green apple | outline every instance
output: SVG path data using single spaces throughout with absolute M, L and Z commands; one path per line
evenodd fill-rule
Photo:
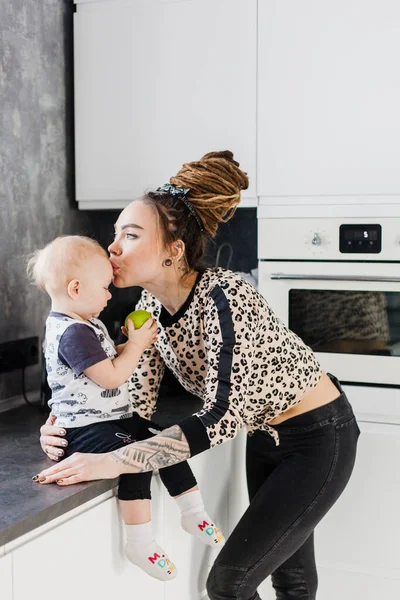
M 125 320 L 125 327 L 128 332 L 128 320 L 130 319 L 133 323 L 135 329 L 137 329 L 141 328 L 144 323 L 150 318 L 152 318 L 152 316 L 148 311 L 144 310 L 135 310 L 128 315 Z

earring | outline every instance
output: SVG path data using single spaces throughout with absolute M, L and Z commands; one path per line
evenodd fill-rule
M 173 263 L 172 259 L 168 258 L 164 260 L 162 264 L 165 267 L 170 267 Z

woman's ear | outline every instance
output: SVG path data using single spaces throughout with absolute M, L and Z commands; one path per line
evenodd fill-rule
M 170 247 L 170 255 L 174 262 L 176 262 L 180 260 L 184 257 L 185 253 L 185 245 L 183 241 L 182 240 L 178 240 L 174 242 L 173 242 Z
M 70 281 L 67 287 L 67 292 L 69 296 L 73 299 L 77 299 L 80 289 L 80 281 L 75 279 L 75 280 Z

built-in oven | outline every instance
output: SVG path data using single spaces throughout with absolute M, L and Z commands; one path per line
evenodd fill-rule
M 354 472 L 344 493 L 316 530 L 316 554 L 321 598 L 351 600 L 356 594 L 366 600 L 382 597 L 398 598 L 400 589 L 400 559 L 398 505 L 400 486 L 397 467 L 400 451 L 400 218 L 361 219 L 313 218 L 261 218 L 259 209 L 258 234 L 259 272 L 259 288 L 277 315 L 315 350 L 324 370 L 335 374 L 343 384 L 357 418 L 361 433 Z M 269 589 L 261 588 L 262 598 L 275 598 L 274 593 Z
M 377 222 L 353 222 L 348 219 L 260 219 L 259 224 L 259 288 L 277 315 L 315 351 L 324 369 L 333 373 L 343 382 L 396 386 L 400 384 L 400 219 L 381 219 Z

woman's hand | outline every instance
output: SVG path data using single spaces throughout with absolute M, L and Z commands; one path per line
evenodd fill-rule
M 62 428 L 53 425 L 56 419 L 56 416 L 50 414 L 44 425 L 40 429 L 41 436 L 40 437 L 40 444 L 42 449 L 51 460 L 58 461 L 60 457 L 64 455 L 64 450 L 60 448 L 65 448 L 68 444 L 67 440 L 61 436 L 66 436 L 66 430 Z
M 113 479 L 124 473 L 137 473 L 158 470 L 186 460 L 190 457 L 190 448 L 183 432 L 177 424 L 146 440 L 135 442 L 108 453 L 98 454 L 85 454 L 77 452 L 60 463 L 43 471 L 32 478 L 34 482 L 45 483 L 57 483 L 64 486 L 91 480 L 104 479 Z
M 111 458 L 110 453 L 100 454 L 88 454 L 76 452 L 71 456 L 62 461 L 61 463 L 53 466 L 32 477 L 32 480 L 41 484 L 56 483 L 61 486 L 66 486 L 86 481 L 102 479 L 113 479 L 119 476 L 121 471 L 121 464 Z

